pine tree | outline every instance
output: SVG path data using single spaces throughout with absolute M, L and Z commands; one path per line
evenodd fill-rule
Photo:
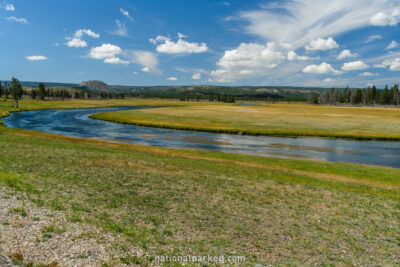
M 39 83 L 38 88 L 38 94 L 40 99 L 43 100 L 45 99 L 46 93 L 45 84 L 43 83 Z
M 22 98 L 23 92 L 22 86 L 21 85 L 19 81 L 19 80 L 14 77 L 12 78 L 11 89 L 11 94 L 14 99 L 15 100 L 17 101 Z

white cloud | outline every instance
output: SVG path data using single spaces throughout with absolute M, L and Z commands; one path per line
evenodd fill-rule
M 40 61 L 47 60 L 47 57 L 40 55 L 35 55 L 31 56 L 27 56 L 26 59 L 30 61 Z
M 340 47 L 332 37 L 327 38 L 329 39 L 325 39 L 319 38 L 310 42 L 310 44 L 306 46 L 306 50 L 320 50 L 324 51 L 334 49 Z
M 162 72 L 158 69 L 158 65 L 159 63 L 157 57 L 154 53 L 146 51 L 134 50 L 128 50 L 123 53 L 124 57 L 128 59 L 131 63 L 133 63 L 143 66 L 142 71 L 147 72 L 152 72 L 160 74 Z
M 342 51 L 337 57 L 337 59 L 341 60 L 343 59 L 356 57 L 359 56 L 355 53 L 356 54 L 352 54 L 350 50 L 346 49 Z
M 127 37 L 128 35 L 128 31 L 126 25 L 121 23 L 119 20 L 116 20 L 116 25 L 117 29 L 112 32 L 111 33 L 111 34 L 119 36 Z
M 201 73 L 195 73 L 192 75 L 192 79 L 197 80 L 201 79 Z
M 344 64 L 341 69 L 345 71 L 360 70 L 369 68 L 369 66 L 362 61 L 354 61 L 352 62 L 344 63 Z
M 14 5 L 10 4 L 6 4 L 5 6 L 0 6 L 0 9 L 5 9 L 7 11 L 15 11 L 15 9 Z
M 338 75 L 342 73 L 341 71 L 337 70 L 336 70 L 329 64 L 325 62 L 324 62 L 319 65 L 309 65 L 302 69 L 304 73 L 315 74 L 331 74 Z
M 377 73 L 365 72 L 363 73 L 361 73 L 360 76 L 366 77 L 377 76 L 378 74 Z
M 100 36 L 100 34 L 96 33 L 89 29 L 80 29 L 76 31 L 75 32 L 72 38 L 70 37 L 66 37 L 67 40 L 69 40 L 66 44 L 67 46 L 72 47 L 87 47 L 87 43 L 86 41 L 82 39 L 85 35 L 94 38 L 99 38 Z
M 165 80 L 173 81 L 177 81 L 179 79 L 175 77 L 169 77 Z
M 379 11 L 387 13 L 391 13 L 393 9 L 399 6 L 398 0 L 373 0 L 369 1 L 361 0 L 337 0 L 333 1 L 311 0 L 280 0 L 261 7 L 261 9 L 246 11 L 240 13 L 238 18 L 247 21 L 245 28 L 246 32 L 252 34 L 260 36 L 269 41 L 273 41 L 277 43 L 287 43 L 292 45 L 292 50 L 299 48 L 318 38 L 334 37 L 352 30 L 363 28 L 370 24 L 370 19 Z
M 90 52 L 89 53 L 89 57 L 97 59 L 101 59 L 112 58 L 121 53 L 122 51 L 123 50 L 119 47 L 115 45 L 109 44 L 103 44 L 100 46 L 91 48 Z
M 104 61 L 104 63 L 113 64 L 117 65 L 118 64 L 127 64 L 131 63 L 129 61 L 121 60 L 120 58 L 116 57 L 112 57 L 110 58 L 106 58 Z
M 329 78 L 327 78 L 322 81 L 322 82 L 327 83 L 333 83 L 337 81 L 337 79 Z
M 204 43 L 198 44 L 200 43 L 192 43 L 179 39 L 177 42 L 169 41 L 168 40 L 164 43 L 157 46 L 156 50 L 161 53 L 175 54 L 182 53 L 202 53 L 208 51 L 208 46 Z
M 370 20 L 370 24 L 376 26 L 396 26 L 400 21 L 400 8 L 396 8 L 389 12 L 382 12 L 382 11 L 375 14 Z
M 218 69 L 211 72 L 211 74 L 216 81 L 221 82 L 230 82 L 241 79 L 266 75 L 269 70 L 276 67 L 286 58 L 283 53 L 274 50 L 274 44 L 270 43 L 263 45 L 252 43 L 241 43 L 236 49 L 225 51 L 224 55 L 217 63 Z
M 160 35 L 155 38 L 151 38 L 149 39 L 150 43 L 155 44 L 157 44 L 159 42 L 164 42 L 162 41 L 170 40 L 170 38 L 168 37 L 162 36 Z
M 374 65 L 374 67 L 381 68 L 385 68 L 389 67 L 389 70 L 394 71 L 400 71 L 400 58 L 394 58 L 396 59 L 391 59 L 385 60 L 382 64 L 378 64 Z
M 28 23 L 27 19 L 23 18 L 19 18 L 12 16 L 10 17 L 5 18 L 7 19 L 7 20 L 19 23 L 26 24 Z
M 127 11 L 122 8 L 120 8 L 120 11 L 122 15 L 123 15 L 130 20 L 133 21 L 133 19 L 130 15 L 128 11 Z
M 93 38 L 98 38 L 101 36 L 97 33 L 96 33 L 89 29 L 81 29 L 77 30 L 74 34 L 74 38 L 81 38 L 85 35 L 86 35 Z
M 171 38 L 163 36 L 158 36 L 154 39 L 150 39 L 150 42 L 154 44 L 161 42 L 156 48 L 156 49 L 159 53 L 176 54 L 181 54 L 200 53 L 207 52 L 209 47 L 205 44 L 207 43 L 202 43 L 188 42 L 182 39 L 183 37 L 187 37 L 178 32 L 178 41 L 175 42 L 171 40 Z
M 87 42 L 81 39 L 77 38 L 73 38 L 67 42 L 66 45 L 70 47 L 87 47 Z
M 317 59 L 319 58 L 314 58 L 306 56 L 301 56 L 297 55 L 294 51 L 289 51 L 287 55 L 287 59 L 290 61 L 294 61 L 298 60 L 303 61 L 308 60 Z
M 369 43 L 375 40 L 378 40 L 383 38 L 379 35 L 370 35 L 365 42 L 365 43 Z
M 399 43 L 397 43 L 397 42 L 393 40 L 385 49 L 385 50 L 389 50 L 399 47 Z

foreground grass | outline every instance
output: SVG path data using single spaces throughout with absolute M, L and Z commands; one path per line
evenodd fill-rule
M 351 265 L 399 265 L 400 254 L 400 169 L 333 163 L 278 159 L 200 151 L 189 151 L 110 143 L 92 140 L 78 139 L 30 131 L 0 127 L 0 184 L 25 194 L 28 199 L 36 204 L 65 212 L 76 222 L 83 221 L 120 235 L 121 239 L 128 241 L 143 249 L 150 255 L 245 255 L 248 264 L 255 263 L 286 265 L 322 265 L 326 264 Z M 151 261 L 152 257 L 122 259 L 144 265 Z
M 399 126 L 400 122 L 400 109 L 396 109 L 369 107 L 347 107 L 321 106 L 301 104 L 274 104 L 258 106 L 217 105 L 211 103 L 200 105 L 190 105 L 157 109 L 133 110 L 94 114 L 92 118 L 136 125 L 168 128 L 241 134 L 285 136 L 310 136 L 375 140 L 400 140 Z

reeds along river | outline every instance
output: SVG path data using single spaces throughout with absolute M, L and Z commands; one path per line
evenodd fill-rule
M 400 142 L 372 141 L 359 141 L 335 139 L 311 138 L 289 138 L 262 136 L 248 136 L 210 133 L 143 127 L 96 120 L 88 118 L 89 115 L 100 112 L 148 108 L 152 107 L 115 107 L 113 108 L 78 109 L 50 110 L 42 110 L 13 113 L 2 121 L 8 126 L 12 127 L 35 130 L 75 137 L 92 138 L 115 142 L 140 144 L 154 146 L 201 149 L 234 153 L 241 153 L 271 157 L 295 158 L 336 162 L 343 162 L 387 166 L 400 168 Z

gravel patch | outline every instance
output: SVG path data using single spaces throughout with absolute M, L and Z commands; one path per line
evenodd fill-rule
M 38 207 L 28 201 L 24 200 L 16 193 L 4 188 L 0 188 L 0 254 L 9 256 L 18 254 L 23 255 L 24 263 L 44 264 L 48 265 L 54 263 L 58 266 L 101 266 L 105 264 L 112 266 L 127 266 L 120 261 L 120 257 L 132 256 L 139 257 L 143 255 L 141 251 L 131 245 L 127 244 L 117 235 L 103 232 L 93 226 L 82 223 L 74 223 L 67 221 L 65 214 Z M 14 266 L 5 264 L 9 258 L 0 255 L 0 266 Z M 129 250 L 123 252 L 120 248 L 122 244 Z

